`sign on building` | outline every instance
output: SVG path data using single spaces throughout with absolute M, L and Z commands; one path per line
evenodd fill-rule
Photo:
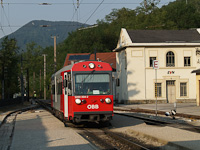
M 153 69 L 159 69 L 159 61 L 157 60 L 153 60 Z

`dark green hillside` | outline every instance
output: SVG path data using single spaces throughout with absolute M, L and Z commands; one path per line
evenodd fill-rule
M 87 25 L 82 24 L 77 22 L 59 21 L 55 22 L 49 21 L 39 20 L 35 20 L 28 23 L 19 29 L 15 32 L 9 35 L 8 38 L 15 38 L 20 49 L 26 51 L 26 44 L 31 43 L 33 42 L 42 47 L 45 48 L 45 47 L 53 45 L 53 39 L 50 37 L 56 35 L 58 36 L 57 41 L 57 43 L 59 43 L 63 41 L 68 37 L 68 33 L 69 33 L 79 28 Z M 2 40 L 2 38 L 0 41 L 1 44 Z

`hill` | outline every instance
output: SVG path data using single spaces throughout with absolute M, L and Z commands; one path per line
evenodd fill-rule
M 26 51 L 26 44 L 29 43 L 34 42 L 44 48 L 48 46 L 52 46 L 54 44 L 52 39 L 51 36 L 58 36 L 57 41 L 57 43 L 59 43 L 66 39 L 68 37 L 68 33 L 69 33 L 76 30 L 78 28 L 84 27 L 88 26 L 88 25 L 77 22 L 64 21 L 60 21 L 52 22 L 54 21 L 37 20 L 33 20 L 22 27 L 13 33 L 7 36 L 10 38 L 15 38 L 17 41 L 18 46 L 20 47 L 20 51 L 22 50 Z M 2 41 L 2 39 L 0 39 L 0 44 Z

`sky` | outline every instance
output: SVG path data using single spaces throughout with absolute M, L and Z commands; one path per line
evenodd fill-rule
M 143 0 L 31 0 L 1 0 L 2 2 L 0 9 L 0 38 L 10 34 L 29 22 L 33 20 L 61 21 L 76 21 L 92 25 L 98 20 L 104 19 L 106 15 L 108 15 L 114 9 L 119 9 L 125 7 L 130 9 L 134 9 L 139 6 Z M 160 5 L 158 6 L 166 5 L 170 2 L 175 0 L 160 0 Z

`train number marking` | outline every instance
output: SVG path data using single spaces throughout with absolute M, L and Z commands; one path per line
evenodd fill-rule
M 97 104 L 89 104 L 88 106 L 87 104 L 87 109 L 99 109 L 99 105 Z

